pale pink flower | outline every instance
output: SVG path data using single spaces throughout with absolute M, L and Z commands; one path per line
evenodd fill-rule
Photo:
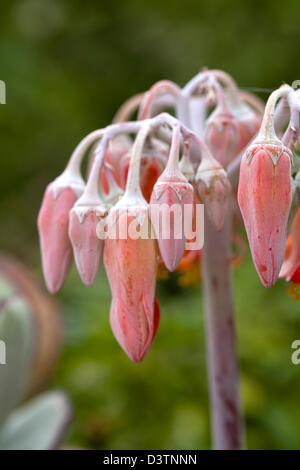
M 71 243 L 68 236 L 69 214 L 77 198 L 76 192 L 71 187 L 57 188 L 54 182 L 47 187 L 39 214 L 38 219 L 38 226 L 44 276 L 48 290 L 54 294 L 60 289 L 68 273 L 72 263 L 73 256 Z
M 270 144 L 255 143 L 248 148 L 242 159 L 238 192 L 238 200 L 244 221 L 254 263 L 263 284 L 268 288 L 274 284 L 278 276 L 284 255 L 287 231 L 287 225 L 292 196 L 291 183 L 291 164 L 290 151 L 280 143 Z
M 155 296 L 157 265 L 157 258 L 156 241 L 150 238 L 144 239 L 133 239 L 128 236 L 124 239 L 114 239 L 109 237 L 105 240 L 104 257 L 104 262 L 112 294 L 112 300 L 110 312 L 110 319 L 113 332 L 120 345 L 131 359 L 135 362 L 142 361 L 149 349 L 155 337 L 159 322 L 159 308 Z M 117 218 L 119 224 L 130 224 L 135 218 L 139 219 L 142 226 L 148 216 L 147 209 L 144 207 L 134 215 L 129 215 L 127 211 L 121 212 Z M 108 219 L 116 217 L 114 210 L 108 215 Z
M 154 186 L 150 201 L 150 216 L 158 241 L 161 256 L 168 270 L 173 271 L 176 269 L 180 262 L 184 252 L 186 243 L 185 232 L 192 227 L 192 210 L 188 213 L 188 208 L 193 209 L 193 187 L 179 169 L 178 164 L 180 145 L 180 136 L 179 129 L 175 128 L 173 132 L 173 137 L 168 164 Z M 188 216 L 190 217 L 190 227 L 184 226 L 188 224 Z
M 97 237 L 97 226 L 99 222 L 106 213 L 105 207 L 89 208 L 84 213 L 80 214 L 80 206 L 72 210 L 70 215 L 69 236 L 72 243 L 74 256 L 77 268 L 81 278 L 85 285 L 89 286 L 93 284 L 95 278 L 99 268 L 100 260 L 102 255 L 104 242 Z

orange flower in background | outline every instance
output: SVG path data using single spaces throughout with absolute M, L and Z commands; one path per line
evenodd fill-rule
M 201 281 L 201 250 L 194 250 L 192 251 L 186 250 L 182 259 L 176 271 L 179 273 L 178 285 L 182 287 L 191 287 L 200 283 Z
M 280 272 L 279 277 L 284 278 L 293 284 L 288 287 L 288 293 L 293 300 L 300 300 L 300 208 L 298 208 L 293 220 L 291 228 L 291 233 L 287 238 L 285 254 L 284 261 L 281 268 Z

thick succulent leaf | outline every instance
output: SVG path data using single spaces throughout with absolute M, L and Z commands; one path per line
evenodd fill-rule
M 8 298 L 2 297 L 0 300 L 0 337 L 2 348 L 2 362 L 5 358 L 5 364 L 0 364 L 0 424 L 6 419 L 12 408 L 16 406 L 23 397 L 29 375 L 29 370 L 32 358 L 35 334 L 32 314 L 25 301 L 15 295 Z
M 54 391 L 45 393 L 27 403 L 12 413 L 0 431 L 0 450 L 44 450 L 56 448 L 61 442 L 71 418 L 71 407 L 68 399 L 61 391 Z

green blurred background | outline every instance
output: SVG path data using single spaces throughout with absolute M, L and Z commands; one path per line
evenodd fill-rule
M 158 79 L 168 78 L 183 86 L 202 66 L 223 69 L 233 75 L 242 88 L 271 90 L 282 83 L 300 79 L 299 58 L 299 0 L 231 2 L 227 0 L 177 2 L 168 0 L 126 1 L 0 0 L 0 51 L 1 77 L 7 85 L 7 104 L 0 107 L 1 162 L 0 181 L 1 249 L 16 255 L 41 275 L 36 218 L 45 186 L 61 172 L 76 144 L 90 131 L 108 124 L 121 103 L 131 95 L 147 89 Z M 69 445 L 103 449 L 115 448 L 176 449 L 210 448 L 210 433 L 205 358 L 205 344 L 201 287 L 178 289 L 172 280 L 160 283 L 158 289 L 162 315 L 159 333 L 150 353 L 142 364 L 132 364 L 118 346 L 110 330 L 108 314 L 110 297 L 103 267 L 92 289 L 83 287 L 74 268 L 58 298 L 62 302 L 65 327 L 65 346 L 51 386 L 64 387 L 74 402 L 75 416 L 66 441 Z M 300 409 L 299 405 L 300 367 L 291 363 L 291 342 L 300 338 L 300 307 L 287 295 L 285 282 L 280 280 L 274 288 L 265 291 L 258 279 L 248 254 L 245 263 L 234 271 L 242 392 L 248 447 L 254 449 L 272 448 L 277 449 L 300 448 Z M 260 95 L 264 100 L 268 93 L 260 91 Z

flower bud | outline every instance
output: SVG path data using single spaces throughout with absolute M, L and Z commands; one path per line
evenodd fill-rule
M 130 224 L 135 223 L 142 233 L 145 228 L 150 223 L 147 206 L 124 208 L 118 208 L 113 208 L 107 219 L 107 223 L 110 228 L 116 224 L 120 227 L 126 227 L 125 237 L 106 237 L 104 252 L 104 262 L 112 294 L 112 300 L 110 314 L 111 327 L 116 338 L 120 345 L 129 357 L 135 362 L 142 361 L 149 349 L 155 337 L 159 322 L 159 308 L 155 296 L 157 265 L 157 256 L 155 239 L 147 238 L 140 238 L 133 239 L 130 234 Z
M 291 159 L 289 150 L 278 141 L 273 143 L 255 143 L 248 148 L 241 161 L 239 186 L 238 191 L 238 200 L 245 226 L 255 266 L 263 284 L 267 287 L 271 287 L 276 282 L 284 254 L 288 219 L 292 199 L 291 180 Z
M 69 186 L 62 188 L 58 188 L 55 181 L 47 187 L 39 214 L 38 219 L 38 226 L 40 241 L 43 271 L 47 287 L 50 292 L 54 294 L 60 289 L 68 273 L 72 263 L 73 256 L 71 243 L 68 236 L 69 213 L 77 198 L 76 190 Z
M 186 243 L 185 230 L 189 228 L 185 226 L 189 221 L 184 219 L 190 217 L 190 229 L 192 226 L 192 210 L 189 215 L 187 204 L 192 209 L 193 201 L 193 188 L 178 168 L 179 148 L 180 150 L 179 130 L 175 129 L 173 132 L 173 136 L 169 160 L 165 170 L 159 178 L 154 186 L 150 202 L 150 215 L 153 227 L 157 237 L 161 256 L 166 266 L 169 271 L 174 271 L 177 267 L 184 253 Z
M 204 205 L 208 217 L 217 230 L 221 230 L 224 224 L 228 208 L 228 203 L 231 190 L 231 185 L 224 170 L 217 162 L 210 158 L 205 158 L 204 155 L 198 168 L 196 178 L 196 186 L 200 200 Z
M 70 215 L 69 236 L 73 247 L 73 251 L 77 269 L 84 284 L 88 286 L 92 285 L 99 268 L 100 260 L 102 255 L 104 242 L 96 236 L 97 226 L 99 222 L 107 213 L 103 205 L 94 207 L 90 206 L 77 206 L 72 209 Z
M 185 178 L 181 180 L 170 181 L 159 178 L 153 190 L 150 202 L 150 210 L 151 220 L 156 234 L 161 255 L 166 266 L 169 271 L 174 271 L 177 267 L 184 253 L 186 242 L 184 230 L 184 223 L 186 211 L 185 204 L 192 206 L 193 202 L 193 187 Z M 192 227 L 192 212 L 190 224 Z

